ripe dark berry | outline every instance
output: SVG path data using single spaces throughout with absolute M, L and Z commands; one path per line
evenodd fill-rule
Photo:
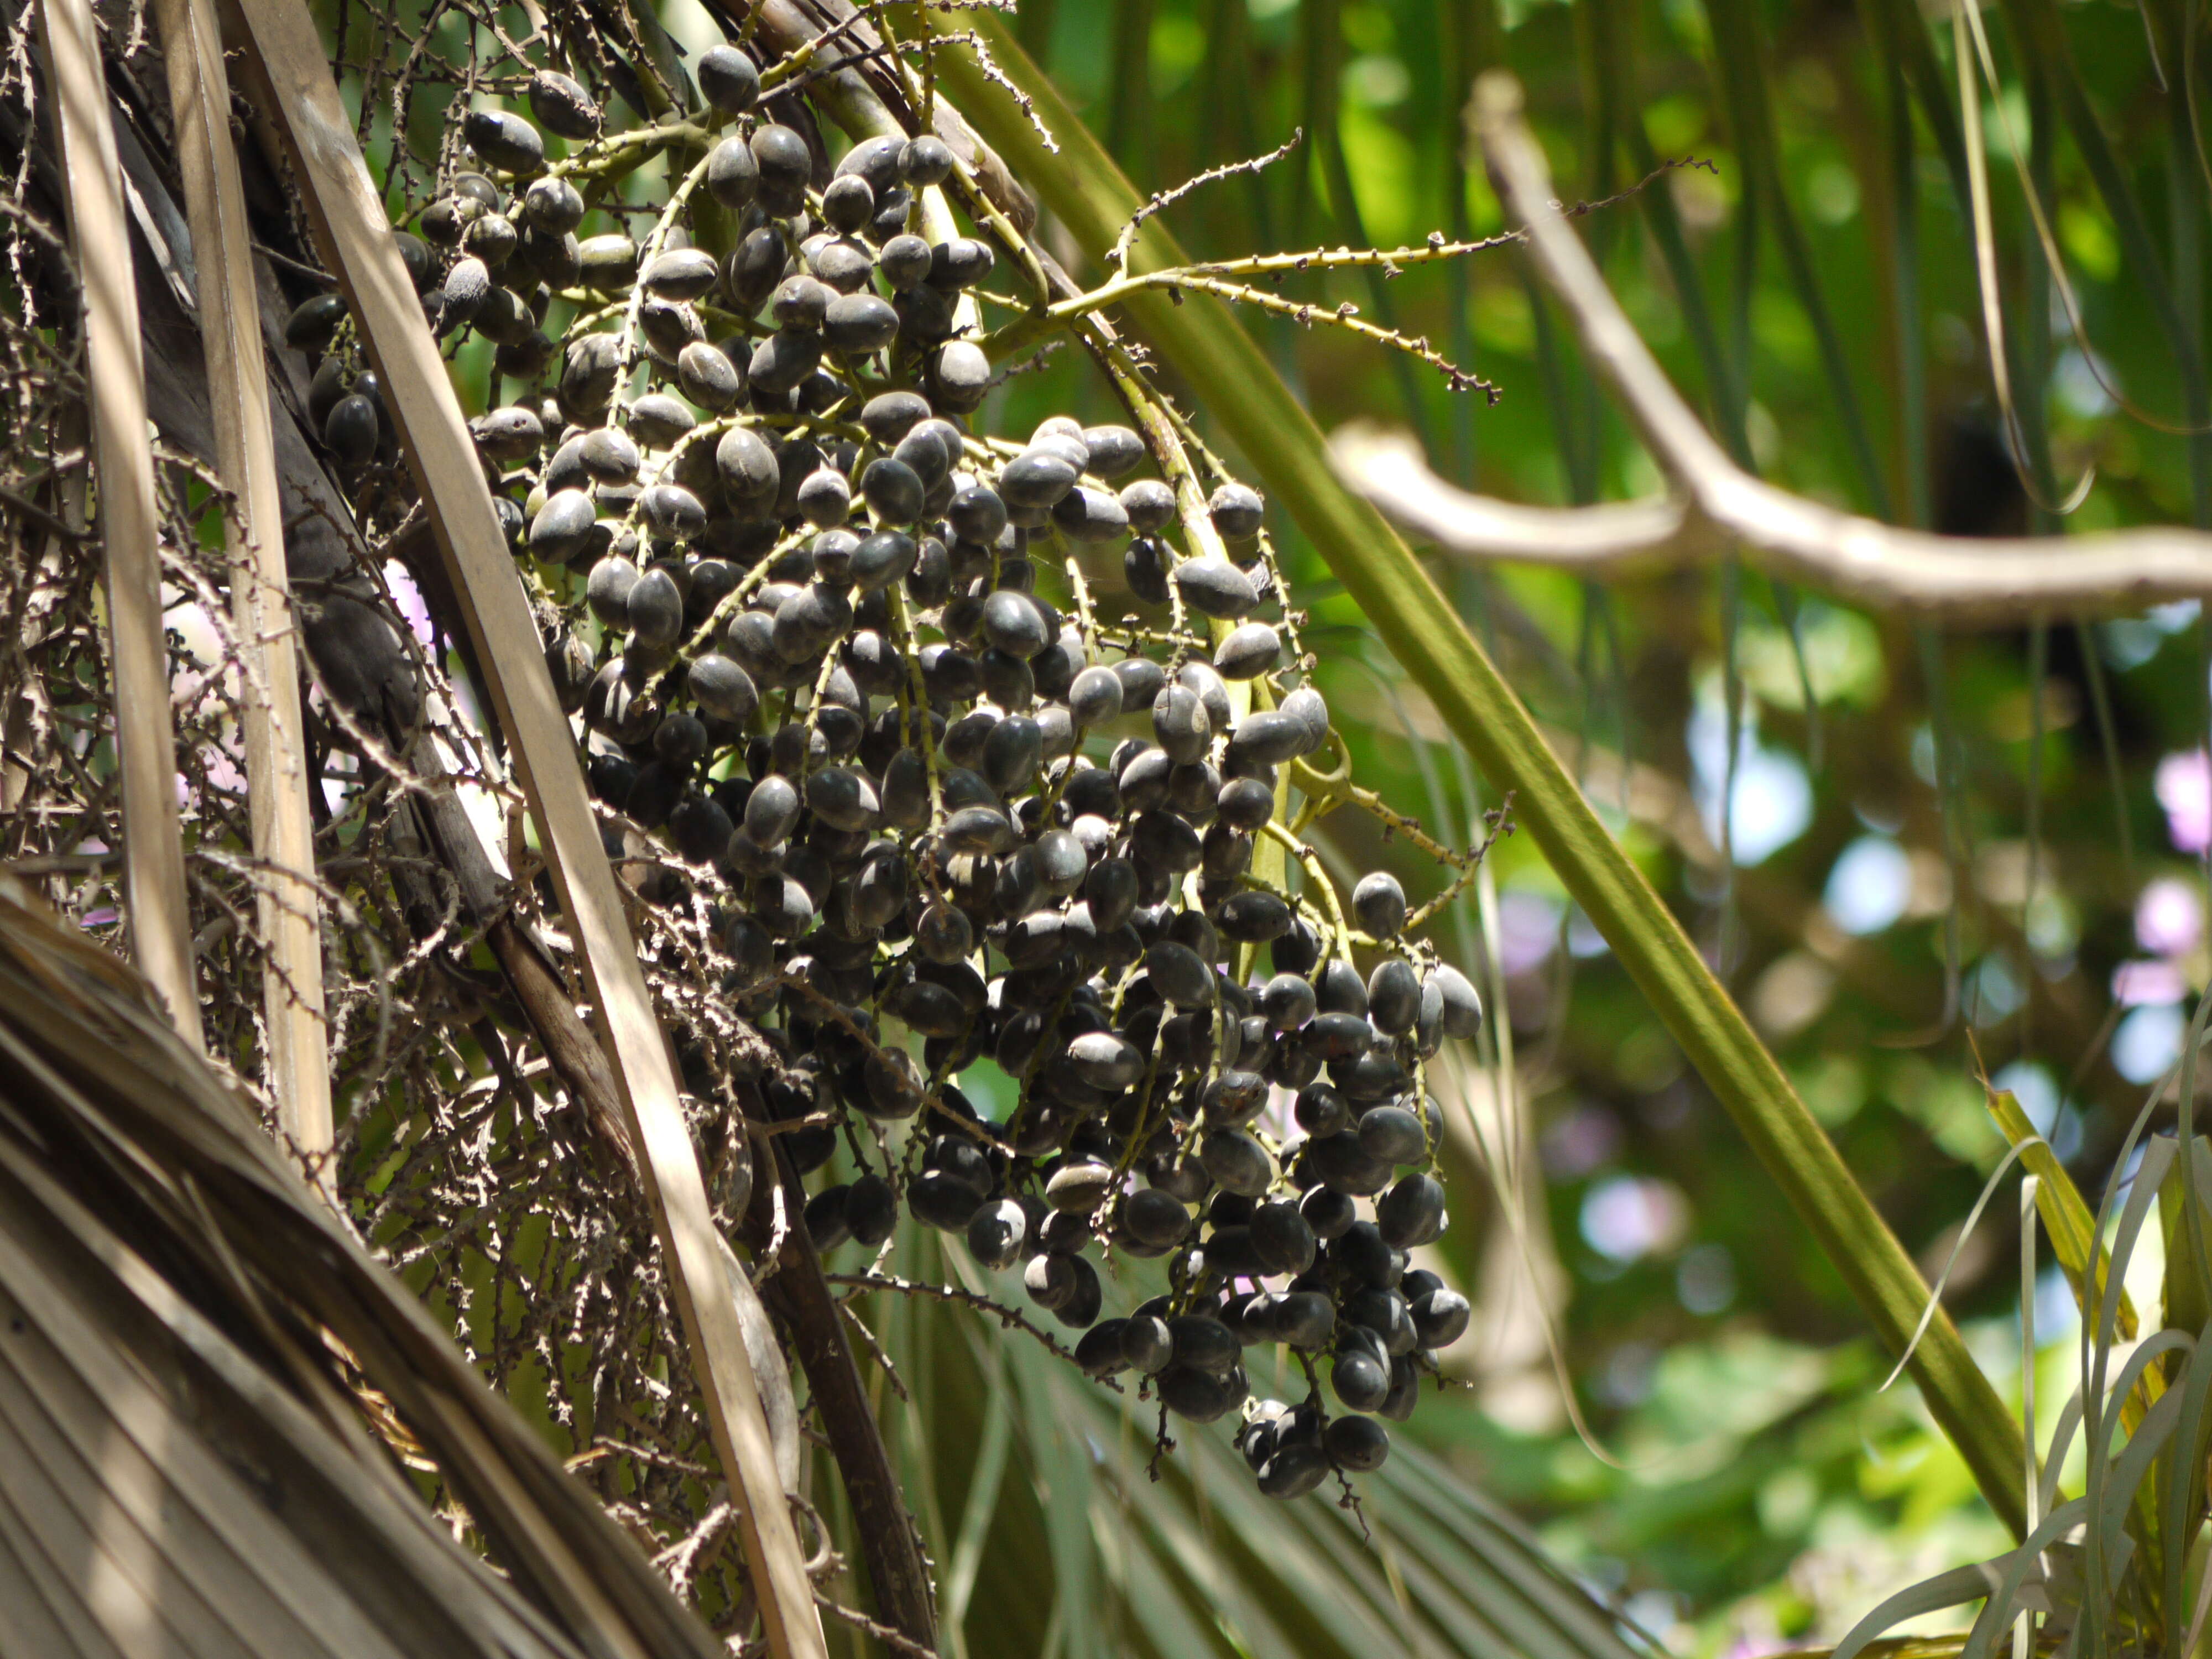
M 714 110 L 726 116 L 742 114 L 754 105 L 759 93 L 759 74 L 754 61 L 742 49 L 728 45 L 718 45 L 701 54 L 694 70 L 702 94 Z

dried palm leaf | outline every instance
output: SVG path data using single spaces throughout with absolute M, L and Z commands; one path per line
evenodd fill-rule
M 42 40 L 58 133 L 70 228 L 81 287 L 112 666 L 117 745 L 125 824 L 125 887 L 131 948 L 181 1030 L 198 1046 L 201 1036 L 176 790 L 175 754 L 161 600 L 158 526 L 135 289 L 116 146 L 93 16 L 86 0 L 50 0 L 40 10 Z
M 258 906 L 267 957 L 264 977 L 270 1073 L 283 1131 L 310 1160 L 329 1152 L 332 1131 L 318 903 L 298 663 L 289 597 L 280 494 L 243 185 L 228 121 L 229 94 L 216 19 L 209 0 L 160 0 L 155 9 L 165 52 L 177 150 L 199 282 L 198 296 L 219 474 L 237 501 L 231 590 L 233 617 L 248 681 L 240 706 L 254 849 L 263 868 Z
M 143 982 L 82 937 L 61 930 L 17 880 L 0 878 L 0 1652 L 255 1655 L 710 1656 L 720 1651 L 601 1508 L 505 1401 L 488 1389 L 408 1289 L 376 1262 L 262 1133 L 253 1111 L 165 1024 Z M 487 1573 L 435 1523 L 362 1425 L 347 1377 L 385 1401 L 469 1511 L 508 1580 Z

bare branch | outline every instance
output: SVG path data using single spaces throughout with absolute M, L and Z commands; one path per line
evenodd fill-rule
M 1676 495 L 1672 498 L 1564 510 L 1532 507 L 1467 494 L 1437 477 L 1408 441 L 1355 428 L 1339 432 L 1331 447 L 1346 483 L 1400 522 L 1455 553 L 1571 568 L 1584 574 L 1621 574 L 1715 560 L 1734 547 L 1762 568 L 1867 605 L 1931 613 L 1962 622 L 2013 623 L 2041 617 L 2111 612 L 2212 592 L 2212 536 L 2178 527 L 2146 527 L 2063 538 L 1961 538 L 1895 526 L 1812 502 L 1746 474 L 1731 461 L 1665 377 L 1554 203 L 1545 163 L 1522 118 L 1520 90 L 1510 77 L 1492 74 L 1477 84 L 1477 118 L 1488 161 L 1510 213 L 1525 222 L 1531 258 L 1570 321 L 1590 364 L 1616 395 Z

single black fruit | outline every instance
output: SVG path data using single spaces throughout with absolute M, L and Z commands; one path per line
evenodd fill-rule
M 343 466 L 362 465 L 374 457 L 379 436 L 379 422 L 375 406 L 367 396 L 356 392 L 344 397 L 334 405 L 323 427 L 324 440 L 334 457 Z
M 876 1249 L 890 1237 L 897 1222 L 897 1199 L 888 1180 L 872 1172 L 862 1176 L 850 1186 L 845 1207 L 847 1223 L 853 1238 L 866 1248 Z
M 1331 1419 L 1324 1434 L 1324 1448 L 1329 1458 L 1339 1466 L 1355 1472 L 1369 1473 L 1381 1468 L 1387 1459 L 1389 1445 L 1388 1432 L 1370 1417 L 1347 1414 Z
M 719 45 L 702 53 L 694 69 L 700 91 L 712 107 L 724 115 L 738 115 L 751 108 L 759 95 L 759 77 L 757 66 L 744 52 L 730 45 Z
M 284 336 L 287 345 L 301 350 L 320 350 L 330 343 L 349 313 L 343 296 L 332 293 L 319 295 L 303 302 L 291 313 L 285 325 Z
M 534 73 L 527 94 L 532 111 L 539 126 L 558 137 L 573 141 L 587 141 L 599 136 L 602 117 L 598 106 L 581 85 L 566 75 L 542 69 Z

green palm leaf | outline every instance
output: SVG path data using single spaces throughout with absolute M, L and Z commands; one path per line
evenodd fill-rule
M 943 1597 L 946 1650 L 979 1659 L 1145 1653 L 1167 1659 L 1360 1659 L 1383 1651 L 1445 1659 L 1645 1659 L 1650 1650 L 1553 1560 L 1528 1533 L 1437 1458 L 1400 1435 L 1382 1470 L 1359 1479 L 1357 1509 L 1331 1501 L 1336 1487 L 1286 1504 L 1259 1495 L 1225 1423 L 1200 1426 L 1169 1419 L 1176 1449 L 1152 1463 L 1158 1406 L 1094 1383 L 1036 1342 L 969 1305 L 901 1309 L 888 1291 L 867 1298 L 890 1360 L 916 1400 L 929 1400 L 924 1432 L 902 1437 L 898 1450 L 909 1493 L 933 1490 L 959 1528 L 949 1564 L 961 1589 Z M 900 1275 L 926 1283 L 945 1273 L 955 1283 L 1018 1305 L 1020 1287 L 965 1277 L 933 1239 L 907 1233 L 895 1257 Z M 1261 1389 L 1274 1362 L 1255 1350 L 1247 1359 Z M 1304 1382 L 1292 1368 L 1281 1397 L 1303 1398 Z

